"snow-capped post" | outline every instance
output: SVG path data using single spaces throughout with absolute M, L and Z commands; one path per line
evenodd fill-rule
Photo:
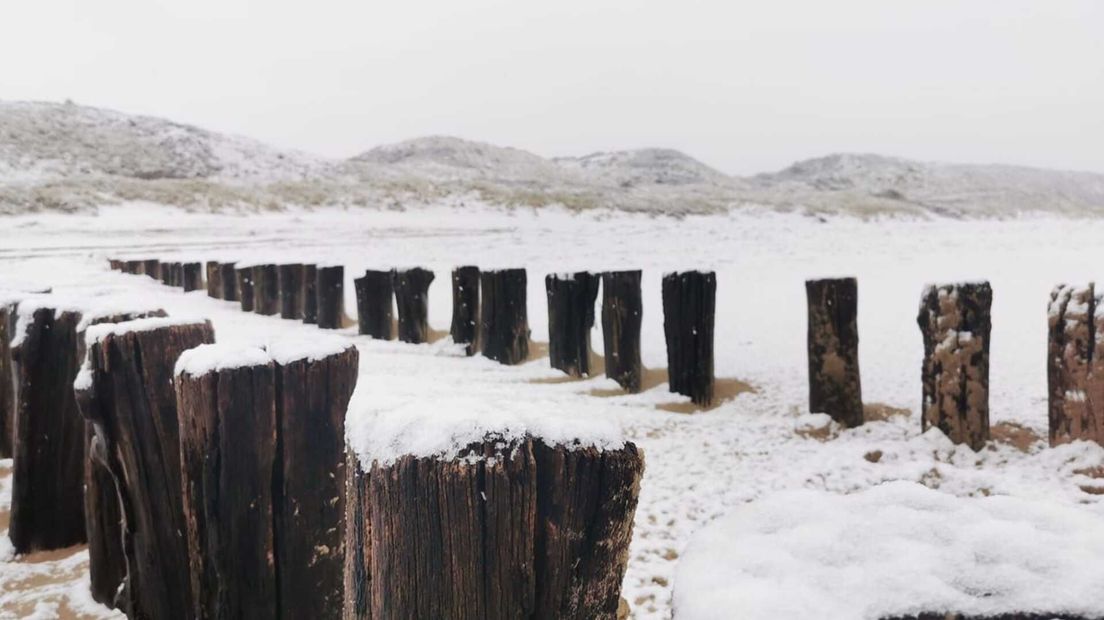
M 123 271 L 125 267 L 125 262 L 119 259 L 108 259 L 109 263 L 110 269 L 116 271 Z
M 280 307 L 280 317 L 286 319 L 302 319 L 302 303 L 303 285 L 302 280 L 303 264 L 282 264 L 277 267 L 278 275 L 278 283 Z
M 697 405 L 707 406 L 712 403 L 714 387 L 714 337 L 716 278 L 714 272 L 690 271 L 666 274 L 662 281 L 662 293 L 670 391 L 688 396 Z
M 340 329 L 344 322 L 344 266 L 317 266 L 315 282 L 316 314 L 316 323 L 320 329 Z
M 545 279 L 548 308 L 549 354 L 551 366 L 575 377 L 589 375 L 590 334 L 595 322 L 595 305 L 599 284 L 599 277 L 586 271 L 566 274 L 548 274 Z
M 317 267 L 313 264 L 304 264 L 302 275 L 302 302 L 303 308 L 302 315 L 302 319 L 305 324 L 315 324 L 317 321 Z
M 217 299 L 222 299 L 222 293 L 221 266 L 218 261 L 206 261 L 206 275 L 207 295 L 212 298 Z
M 239 301 L 239 296 L 238 279 L 236 273 L 236 263 L 233 262 L 221 263 L 219 267 L 220 298 L 227 301 Z
M 254 308 L 254 293 L 253 270 L 252 266 L 235 267 L 235 281 L 241 310 L 244 312 L 252 312 Z
M 523 362 L 528 357 L 530 333 L 527 314 L 527 276 L 525 268 L 487 271 L 481 272 L 480 331 L 481 351 L 484 356 L 504 364 L 511 365 Z
M 975 450 L 982 449 L 989 437 L 989 361 L 992 290 L 987 281 L 928 286 L 924 289 L 918 315 L 918 322 L 923 339 L 924 351 L 922 370 L 922 430 L 935 425 L 955 443 L 965 443 Z
M 123 546 L 122 515 L 116 484 L 107 465 L 108 457 L 102 442 L 95 436 L 92 423 L 86 423 L 86 452 L 84 479 L 85 487 L 85 519 L 88 542 L 90 589 L 93 600 L 109 607 L 115 607 L 117 594 L 126 576 L 126 560 Z
M 15 300 L 0 300 L 0 458 L 11 458 L 14 433 L 15 401 L 15 392 L 11 345 L 11 340 L 15 327 L 16 317 L 15 312 L 16 304 Z
M 140 273 L 148 276 L 156 280 L 160 280 L 161 276 L 160 262 L 156 259 L 147 259 L 142 261 L 142 265 Z
M 857 282 L 855 278 L 806 280 L 808 316 L 807 342 L 809 378 L 809 412 L 814 413 L 826 413 L 842 426 L 853 427 L 863 424 L 863 409 L 858 354 L 857 299 Z
M 393 320 L 393 275 L 392 271 L 367 270 L 362 277 L 354 280 L 357 304 L 358 326 L 359 334 L 366 335 L 378 340 L 391 340 L 393 336 L 392 324 Z
M 276 264 L 263 264 L 252 266 L 253 282 L 253 311 L 258 314 L 271 316 L 278 314 L 280 310 L 278 270 Z
M 472 356 L 478 349 L 477 341 L 479 314 L 479 297 L 480 269 L 475 266 L 463 266 L 455 268 L 452 272 L 452 316 L 450 328 L 450 334 L 454 343 L 466 345 L 466 354 Z
M 1058 285 L 1051 293 L 1048 311 L 1049 342 L 1048 347 L 1049 439 L 1052 446 L 1080 439 L 1095 441 L 1104 446 L 1104 344 L 1099 336 L 1104 333 L 1104 312 L 1101 294 L 1095 291 L 1095 284 L 1091 282 L 1085 287 Z
M 603 301 L 602 306 L 602 324 L 604 347 L 605 374 L 631 393 L 639 392 L 641 386 L 642 368 L 640 351 L 642 316 L 641 270 L 607 272 L 602 274 Z
M 435 277 L 433 271 L 417 267 L 409 269 L 396 270 L 393 275 L 393 283 L 398 319 L 398 339 L 403 342 L 419 344 L 427 342 L 429 334 L 428 315 L 428 289 Z
M 89 345 L 85 371 L 75 385 L 81 413 L 90 422 L 103 449 L 98 456 L 105 461 L 125 514 L 121 543 L 127 554 L 124 594 L 116 604 L 134 618 L 187 618 L 190 604 L 189 573 L 181 483 L 180 423 L 173 384 L 174 365 L 183 351 L 215 340 L 210 322 L 193 322 L 162 318 L 147 318 L 90 328 L 87 337 Z M 89 527 L 90 548 L 111 546 L 112 529 Z M 93 579 L 107 579 L 108 566 L 94 558 L 91 564 Z
M 197 262 L 182 263 L 182 280 L 180 284 L 185 292 L 200 290 L 203 286 L 203 282 L 201 270 L 201 264 Z
M 125 267 L 124 271 L 129 274 L 137 275 L 143 273 L 144 263 L 142 260 L 126 260 L 125 263 Z

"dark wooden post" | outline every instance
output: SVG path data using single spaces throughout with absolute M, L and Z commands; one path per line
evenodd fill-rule
M 428 289 L 435 277 L 432 271 L 422 268 L 413 268 L 405 270 L 396 270 L 393 275 L 394 292 L 398 314 L 398 339 L 403 342 L 417 344 L 427 342 L 429 334 L 428 315 Z
M 481 272 L 481 301 L 480 336 L 483 355 L 501 363 L 511 365 L 525 361 L 529 352 L 529 331 L 527 315 L 527 278 L 525 269 L 507 269 Z
M 229 301 L 240 301 L 239 294 L 239 281 L 237 276 L 236 263 L 230 262 L 228 263 L 222 263 L 219 268 L 220 274 L 219 278 L 221 285 L 221 299 Z
M 1059 284 L 1052 292 L 1048 312 L 1049 341 L 1048 345 L 1049 439 L 1052 446 L 1080 439 L 1095 441 L 1104 446 L 1104 342 L 1100 341 L 1104 333 L 1104 312 L 1101 308 L 1101 294 L 1095 291 L 1095 284 L 1091 282 L 1085 288 Z
M 252 312 L 254 307 L 254 295 L 253 268 L 249 266 L 235 268 L 235 276 L 236 286 L 242 312 Z
M 124 599 L 117 602 L 133 618 L 189 618 L 189 575 L 181 485 L 179 419 L 173 382 L 174 365 L 183 351 L 214 341 L 214 332 L 209 322 L 187 323 L 165 319 L 147 319 L 89 330 L 88 376 L 76 386 L 82 413 L 96 430 L 96 440 L 104 445 L 102 455 L 112 476 L 123 511 L 122 547 L 126 550 L 127 568 Z M 102 530 L 99 538 L 110 536 L 110 530 Z M 100 566 L 92 565 L 94 575 Z
M 354 346 L 339 341 L 328 355 L 304 357 L 301 351 L 276 344 L 268 350 L 276 361 L 277 423 L 274 511 L 274 530 L 280 618 L 340 618 L 342 613 L 343 595 L 346 466 L 344 420 L 358 374 L 358 353 Z
M 280 303 L 280 317 L 286 319 L 302 319 L 302 303 L 303 285 L 302 280 L 303 264 L 283 264 L 278 266 L 278 284 Z
M 603 299 L 602 310 L 602 323 L 604 347 L 605 373 L 627 391 L 633 393 L 639 392 L 641 387 L 642 367 L 640 351 L 642 315 L 641 270 L 605 272 L 602 278 Z
M 303 315 L 303 322 L 306 324 L 317 324 L 317 269 L 315 265 L 311 264 L 304 264 L 303 268 L 302 277 L 303 292 L 302 293 Z
M 280 309 L 278 274 L 277 266 L 273 264 L 265 264 L 252 267 L 253 277 L 253 311 L 258 314 L 267 315 L 275 315 L 279 313 Z
M 858 353 L 857 302 L 857 281 L 853 278 L 807 280 L 808 329 L 807 335 L 810 413 L 827 413 L 837 422 L 847 427 L 854 427 L 863 424 L 863 411 Z
M 590 334 L 595 320 L 594 308 L 599 286 L 599 277 L 587 272 L 579 272 L 571 274 L 548 274 L 545 279 L 548 308 L 549 346 L 550 365 L 575 377 L 589 375 Z
M 182 280 L 181 285 L 185 292 L 199 290 L 203 287 L 203 283 L 201 269 L 201 264 L 197 262 L 182 263 Z
M 144 261 L 140 260 L 127 260 L 125 263 L 125 269 L 126 273 L 131 274 L 138 275 L 143 273 Z
M 643 467 L 642 455 L 632 442 L 617 450 L 553 447 L 530 437 L 503 447 L 501 438 L 489 437 L 461 454 L 471 460 L 405 456 L 390 465 L 373 464 L 368 475 L 356 470 L 348 498 L 354 504 L 349 513 L 362 520 L 359 531 L 353 518 L 349 539 L 346 602 L 347 618 L 612 618 L 616 616 Z
M 93 424 L 86 423 L 86 434 L 88 438 L 84 477 L 85 489 L 84 500 L 86 529 L 88 541 L 89 571 L 92 599 L 109 607 L 115 607 L 117 594 L 126 577 L 126 559 L 123 545 L 122 514 L 117 487 L 107 463 L 108 456 L 102 442 L 98 439 L 93 430 Z
M 992 290 L 988 282 L 929 285 L 923 292 L 918 318 L 924 345 L 924 357 L 922 369 L 923 400 L 922 405 L 922 429 L 927 430 L 931 426 L 939 427 L 954 443 L 965 443 L 975 450 L 982 449 L 989 437 L 988 390 Z
M 193 604 L 182 611 L 189 618 L 278 618 L 276 559 L 273 532 L 272 496 L 277 434 L 273 362 L 264 351 L 212 345 L 188 351 L 179 359 L 176 383 L 186 524 Z
M 161 277 L 160 261 L 156 259 L 147 259 L 142 261 L 141 273 L 150 277 L 158 281 Z
M 216 261 L 206 261 L 206 275 L 207 293 L 210 298 L 221 299 L 222 295 L 221 264 Z
M 125 261 L 117 259 L 108 259 L 109 263 L 110 269 L 116 271 L 123 271 L 125 268 Z
M 452 273 L 452 317 L 450 329 L 450 334 L 454 343 L 467 345 L 465 349 L 467 355 L 472 356 L 478 349 L 477 341 L 479 318 L 479 297 L 480 271 L 478 267 L 472 266 L 462 266 L 454 269 Z
M 670 391 L 688 396 L 696 404 L 706 406 L 712 403 L 714 386 L 714 333 L 716 278 L 713 272 L 691 271 L 664 275 L 662 283 L 662 291 L 664 314 L 664 328 L 666 340 Z
M 361 335 L 366 335 L 379 340 L 391 340 L 393 336 L 392 324 L 393 318 L 392 308 L 393 288 L 393 275 L 391 271 L 367 270 L 362 277 L 354 280 L 357 303 L 358 331 Z
M 343 326 L 344 318 L 344 293 L 343 289 L 344 277 L 344 266 L 317 266 L 316 271 L 316 322 L 319 328 L 328 329 L 338 329 Z
M 16 322 L 16 302 L 12 300 L 0 300 L 0 458 L 12 458 L 12 450 L 14 434 L 15 400 L 14 370 L 12 361 L 11 340 Z
M 183 262 L 173 262 L 171 265 L 172 272 L 171 281 L 174 287 L 182 288 L 184 283 L 183 268 Z
M 173 277 L 174 277 L 173 264 L 169 262 L 160 262 L 158 270 L 159 277 L 162 284 L 168 286 L 174 286 L 174 282 Z

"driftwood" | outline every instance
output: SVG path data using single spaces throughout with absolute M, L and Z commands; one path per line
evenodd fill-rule
M 1104 310 L 1101 303 L 1101 294 L 1095 291 L 1095 284 L 1090 282 L 1086 287 L 1060 285 L 1053 290 L 1048 311 L 1049 337 L 1048 349 L 1049 437 L 1051 446 L 1080 439 L 1092 440 L 1104 445 Z
M 393 336 L 392 324 L 393 320 L 393 280 L 392 271 L 367 270 L 362 277 L 354 280 L 357 304 L 358 332 L 378 340 L 391 340 Z
M 603 301 L 602 306 L 602 324 L 604 347 L 605 373 L 627 391 L 633 393 L 639 392 L 641 387 L 642 367 L 640 351 L 642 317 L 641 270 L 628 271 L 604 272 L 602 278 Z
M 90 344 L 88 359 L 91 376 L 78 394 L 82 413 L 96 429 L 96 440 L 103 444 L 102 457 L 113 477 L 124 517 L 122 540 L 127 565 L 124 593 L 116 604 L 134 618 L 188 618 L 190 584 L 181 486 L 179 421 L 173 384 L 173 365 L 184 350 L 214 341 L 212 325 L 205 323 L 155 325 L 119 333 L 109 333 Z M 92 563 L 94 583 L 101 566 Z M 99 537 L 111 536 L 110 530 L 104 530 Z M 111 545 L 111 541 L 100 541 L 99 546 Z
M 394 293 L 398 315 L 398 339 L 403 342 L 419 344 L 427 342 L 429 334 L 428 315 L 428 289 L 435 277 L 432 271 L 422 268 L 413 268 L 405 270 L 396 270 L 393 274 Z
M 254 292 L 253 271 L 252 267 L 247 266 L 235 269 L 235 281 L 241 309 L 244 312 L 252 312 L 254 308 Z
M 317 269 L 315 265 L 311 264 L 304 264 L 302 275 L 302 284 L 303 288 L 302 295 L 302 319 L 305 324 L 317 324 Z
M 280 310 L 280 317 L 286 319 L 302 319 L 303 271 L 303 264 L 282 264 L 277 267 Z
M 180 285 L 185 292 L 200 290 L 203 286 L 203 282 L 201 270 L 201 264 L 197 262 L 191 262 L 187 263 L 182 263 L 181 270 L 181 280 Z
M 481 272 L 481 295 L 480 328 L 481 351 L 484 356 L 504 364 L 513 365 L 525 361 L 529 353 L 529 331 L 527 313 L 527 276 L 524 268 Z
M 918 323 L 923 337 L 924 355 L 922 370 L 923 399 L 922 404 L 922 430 L 934 426 L 942 430 L 954 443 L 965 443 L 975 450 L 982 449 L 989 437 L 989 352 L 991 325 L 990 312 L 993 291 L 987 282 L 927 286 L 923 293 L 918 316 Z
M 452 273 L 452 318 L 450 328 L 450 335 L 454 343 L 466 345 L 465 350 L 467 355 L 471 356 L 478 350 L 479 298 L 480 271 L 478 267 L 472 266 L 462 266 L 454 269 Z
M 253 312 L 263 315 L 275 315 L 279 313 L 280 309 L 278 272 L 275 263 L 252 266 L 253 284 Z
M 235 263 L 232 262 L 228 263 L 222 263 L 219 268 L 220 274 L 221 291 L 220 298 L 227 301 L 239 301 L 239 282 Z
M 550 366 L 576 377 L 589 375 L 590 334 L 595 322 L 594 308 L 599 286 L 599 277 L 587 272 L 578 272 L 571 274 L 548 274 L 545 279 L 548 308 L 549 346 Z
M 662 283 L 662 293 L 670 391 L 688 396 L 695 404 L 707 406 L 712 403 L 714 386 L 714 334 L 716 279 L 714 272 L 691 271 L 664 275 Z
M 0 458 L 12 458 L 12 451 L 14 432 L 15 404 L 15 394 L 14 373 L 11 348 L 11 340 L 15 327 L 16 316 L 14 303 L 0 301 Z
M 471 447 L 457 459 L 403 457 L 391 465 L 374 464 L 367 475 L 357 468 L 350 486 L 350 521 L 347 558 L 346 618 L 612 618 L 616 615 L 643 466 L 643 456 L 631 442 L 619 450 L 553 448 L 531 438 L 505 446 L 494 436 Z
M 217 299 L 222 299 L 222 291 L 221 266 L 219 262 L 215 261 L 206 261 L 206 275 L 207 293 L 209 297 Z
M 316 296 L 316 323 L 320 329 L 338 329 L 343 326 L 344 318 L 344 266 L 318 266 L 316 270 L 315 286 Z
M 847 427 L 854 427 L 863 424 L 863 410 L 858 355 L 857 302 L 857 281 L 853 278 L 806 280 L 808 315 L 807 345 L 808 353 L 810 413 L 827 413 L 837 422 Z

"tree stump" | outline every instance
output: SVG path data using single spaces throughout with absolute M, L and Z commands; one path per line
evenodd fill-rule
M 0 458 L 12 458 L 12 450 L 14 434 L 15 404 L 15 391 L 11 345 L 11 339 L 15 328 L 16 318 L 15 309 L 16 305 L 14 301 L 0 300 Z
M 252 266 L 253 280 L 253 311 L 258 314 L 271 316 L 280 313 L 280 307 L 278 272 L 276 265 L 272 264 Z
M 1091 440 L 1104 445 L 1104 343 L 1097 340 L 1104 335 L 1104 310 L 1099 311 L 1102 294 L 1095 292 L 1095 284 L 1090 282 L 1086 288 L 1060 284 L 1052 292 L 1048 310 L 1049 338 L 1048 354 L 1049 438 L 1052 446 L 1080 439 Z
M 156 259 L 147 259 L 142 261 L 141 273 L 150 277 L 158 281 L 161 277 L 160 261 Z
M 450 335 L 454 343 L 466 345 L 465 351 L 468 356 L 474 355 L 478 348 L 477 342 L 479 318 L 479 297 L 480 271 L 478 267 L 472 266 L 462 266 L 454 269 L 452 273 L 452 318 L 450 328 Z
M 197 262 L 190 262 L 186 263 L 182 263 L 181 272 L 181 280 L 180 285 L 185 292 L 200 290 L 203 286 L 203 282 L 201 270 L 201 264 Z
M 237 276 L 236 263 L 231 262 L 227 263 L 222 263 L 219 268 L 220 273 L 221 299 L 229 301 L 239 301 L 239 281 Z
M 505 445 L 498 436 L 490 436 L 453 459 L 406 456 L 391 464 L 374 463 L 367 475 L 357 469 L 349 496 L 354 518 L 349 540 L 346 613 L 350 618 L 612 618 L 616 616 L 643 467 L 643 456 L 632 442 L 617 450 L 551 447 L 532 437 Z
M 827 413 L 837 422 L 847 427 L 854 427 L 863 424 L 863 411 L 858 353 L 857 302 L 857 281 L 853 278 L 806 280 L 808 312 L 807 348 L 808 352 L 810 413 Z
M 303 292 L 302 293 L 303 315 L 303 322 L 306 324 L 317 324 L 317 269 L 315 265 L 311 264 L 304 264 L 303 268 L 302 277 Z
M 527 315 L 527 277 L 525 269 L 506 269 L 481 272 L 481 295 L 480 336 L 483 355 L 500 363 L 510 365 L 521 363 L 527 359 L 529 351 L 529 331 Z
M 344 277 L 344 266 L 317 266 L 316 271 L 315 285 L 316 295 L 316 323 L 320 329 L 338 329 L 343 326 L 344 318 L 344 293 L 343 289 Z
M 116 602 L 133 618 L 188 618 L 190 583 L 181 482 L 180 425 L 173 382 L 173 367 L 183 351 L 214 341 L 214 332 L 209 322 L 187 323 L 165 319 L 149 319 L 96 328 L 89 331 L 88 374 L 77 386 L 82 415 L 95 427 L 97 441 L 103 444 L 103 458 L 115 484 L 123 512 L 122 547 L 126 553 L 125 598 Z M 88 530 L 94 539 L 112 535 L 109 528 L 99 532 Z M 94 562 L 91 567 L 95 579 L 99 566 Z M 97 545 L 108 546 L 112 541 L 100 541 Z
M 278 266 L 278 286 L 280 302 L 280 316 L 284 319 L 302 319 L 302 306 L 303 284 L 302 280 L 303 264 L 283 264 Z
M 432 271 L 422 268 L 414 268 L 405 270 L 396 270 L 393 275 L 394 294 L 398 313 L 398 339 L 403 342 L 418 344 L 427 342 L 429 334 L 428 313 L 428 289 L 435 277 Z
M 85 493 L 84 500 L 86 529 L 88 541 L 89 565 L 92 599 L 106 606 L 115 608 L 117 595 L 127 573 L 123 539 L 122 515 L 117 487 L 108 465 L 108 457 L 102 442 L 94 433 L 94 425 L 89 421 L 86 425 L 87 455 L 85 462 Z
M 691 271 L 664 275 L 662 282 L 662 293 L 670 391 L 689 396 L 693 403 L 704 406 L 712 404 L 714 385 L 714 334 L 716 279 L 714 272 Z
M 923 293 L 918 316 L 918 323 L 923 337 L 924 355 L 922 370 L 923 399 L 922 404 L 922 430 L 935 425 L 955 443 L 965 443 L 975 450 L 981 449 L 989 438 L 988 396 L 992 290 L 988 282 L 928 285 Z
M 602 309 L 602 321 L 605 367 L 606 375 L 618 383 L 622 388 L 631 393 L 639 392 L 641 387 L 642 367 L 640 351 L 642 316 L 641 270 L 605 272 L 602 277 L 603 300 Z
M 206 275 L 207 293 L 209 297 L 216 299 L 222 299 L 221 264 L 216 261 L 206 261 Z
M 252 312 L 254 308 L 254 293 L 253 270 L 251 266 L 235 268 L 235 274 L 236 286 L 239 298 L 241 310 L 244 312 Z
M 594 308 L 599 286 L 599 277 L 587 272 L 578 272 L 573 274 L 548 274 L 545 279 L 548 308 L 549 342 L 550 365 L 574 377 L 589 375 L 590 334 L 595 322 Z
M 379 340 L 391 340 L 393 336 L 392 327 L 393 315 L 392 311 L 393 283 L 392 271 L 367 270 L 362 277 L 354 280 L 357 303 L 358 333 Z

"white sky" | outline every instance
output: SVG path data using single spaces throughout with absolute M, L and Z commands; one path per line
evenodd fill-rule
M 717 1 L 493 0 L 0 0 L 0 99 L 64 100 L 160 116 L 330 156 L 349 156 L 372 146 L 428 134 L 446 134 L 524 148 L 546 156 L 649 146 L 676 147 L 728 173 L 751 173 L 783 167 L 795 160 L 840 151 L 876 152 L 923 159 L 1013 163 L 1104 172 L 1104 2 L 1097 0 L 805 0 Z

